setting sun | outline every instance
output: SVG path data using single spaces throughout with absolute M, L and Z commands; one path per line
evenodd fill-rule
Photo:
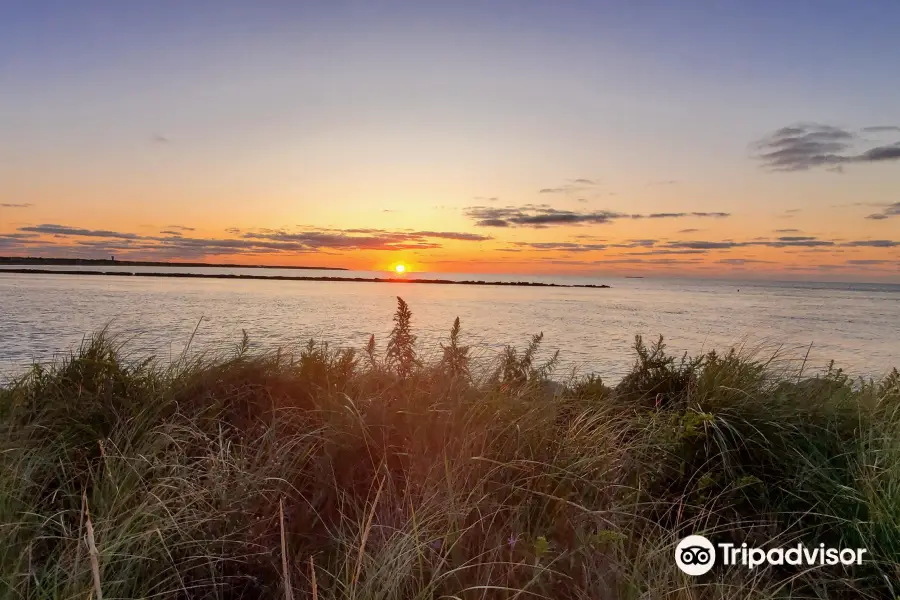
M 398 274 L 402 274 L 406 271 L 406 267 L 402 264 L 397 264 L 394 269 Z

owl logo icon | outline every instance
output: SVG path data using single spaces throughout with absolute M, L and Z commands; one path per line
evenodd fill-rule
M 710 571 L 715 562 L 715 550 L 713 545 L 707 538 L 697 535 L 691 535 L 681 540 L 678 544 L 675 551 L 675 558 L 677 566 L 685 573 L 689 575 L 696 576 L 702 575 Z

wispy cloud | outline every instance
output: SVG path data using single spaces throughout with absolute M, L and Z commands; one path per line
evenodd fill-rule
M 835 126 L 815 123 L 799 123 L 794 125 L 782 128 L 766 136 L 752 145 L 754 157 L 760 161 L 763 167 L 773 171 L 803 171 L 819 167 L 840 169 L 844 165 L 859 163 L 873 163 L 900 160 L 900 141 L 893 142 L 863 149 L 859 146 L 866 141 L 856 132 Z M 881 132 L 895 132 L 894 126 L 876 126 L 862 130 L 870 133 Z
M 73 236 L 94 237 L 137 240 L 143 237 L 133 233 L 126 233 L 107 230 L 93 230 L 54 224 L 41 224 L 43 225 L 20 227 L 19 231 L 24 232 L 28 232 L 66 237 Z
M 819 240 L 814 238 L 798 237 L 793 238 L 789 237 L 785 237 L 774 240 L 756 240 L 737 242 L 739 241 L 681 241 L 669 242 L 666 246 L 676 248 L 711 249 L 726 249 L 753 246 L 760 246 L 780 248 L 793 247 L 812 247 L 835 246 L 836 242 L 829 240 Z
M 707 250 L 719 250 L 748 247 L 797 248 L 810 251 L 819 248 L 830 248 L 835 252 L 840 252 L 839 247 L 863 247 L 886 248 L 900 247 L 900 241 L 888 240 L 861 240 L 845 241 L 821 239 L 810 236 L 784 236 L 771 240 L 763 238 L 745 241 L 726 240 L 720 241 L 675 241 L 667 242 L 664 246 L 670 248 L 698 249 Z
M 716 261 L 718 263 L 722 264 L 726 264 L 736 266 L 747 264 L 760 263 L 772 263 L 772 261 L 763 260 L 759 259 L 741 258 L 723 258 Z
M 595 179 L 583 178 L 576 178 L 561 186 L 543 188 L 539 190 L 539 194 L 569 194 L 577 192 L 583 192 L 599 185 L 599 181 Z
M 657 244 L 660 240 L 652 239 L 633 239 L 629 240 L 626 240 L 626 242 L 621 244 L 616 244 L 615 247 L 631 248 L 644 247 L 651 247 Z
M 876 213 L 868 215 L 865 219 L 876 220 L 884 220 L 896 216 L 900 216 L 900 202 L 896 202 L 885 207 L 880 213 Z
M 746 244 L 744 243 L 733 242 L 725 241 L 677 241 L 668 243 L 668 247 L 699 250 L 724 249 L 738 247 Z
M 791 242 L 810 241 L 815 240 L 818 238 L 811 236 L 783 236 L 776 238 L 780 241 L 785 242 Z
M 0 207 L 5 208 L 29 208 L 34 205 L 30 203 L 0 203 Z
M 852 241 L 843 243 L 842 245 L 852 247 L 870 247 L 885 248 L 900 247 L 900 241 L 886 240 L 862 240 L 858 241 Z
M 519 207 L 509 206 L 502 208 L 479 206 L 465 208 L 465 215 L 476 221 L 476 225 L 483 227 L 503 227 L 516 226 L 545 227 L 555 225 L 568 225 L 588 223 L 599 224 L 610 222 L 615 219 L 628 217 L 628 215 L 611 211 L 603 211 L 581 212 L 555 209 L 545 204 L 537 205 L 530 204 Z
M 554 226 L 609 223 L 618 219 L 658 219 L 696 217 L 701 218 L 722 218 L 729 217 L 731 213 L 719 212 L 681 212 L 641 214 L 630 214 L 607 210 L 593 211 L 576 211 L 556 209 L 547 204 L 498 207 L 475 206 L 464 208 L 464 214 L 482 227 L 500 227 L 521 226 L 539 228 Z
M 891 132 L 900 132 L 900 126 L 892 126 L 871 126 L 862 128 L 862 132 L 872 133 Z
M 196 229 L 197 228 L 180 225 L 166 225 L 165 227 L 168 229 L 182 231 L 195 231 Z
M 486 241 L 492 239 L 491 237 L 477 234 L 461 232 L 446 232 L 424 231 L 419 231 L 411 234 L 413 236 L 417 236 L 429 238 L 446 239 L 468 241 Z
M 422 236 L 416 236 L 404 233 L 388 232 L 358 232 L 364 235 L 357 235 L 357 231 L 348 230 L 348 232 L 316 231 L 307 231 L 291 232 L 287 231 L 261 232 L 245 232 L 238 241 L 250 244 L 260 244 L 264 247 L 275 249 L 282 247 L 286 249 L 300 248 L 310 251 L 321 249 L 348 250 L 383 250 L 428 249 L 440 248 L 439 244 L 425 240 Z
M 880 259 L 852 259 L 846 261 L 846 264 L 853 265 L 872 265 L 893 264 L 897 265 L 900 264 L 900 261 L 895 261 Z
M 666 218 L 698 217 L 703 218 L 709 217 L 716 218 L 725 218 L 731 216 L 730 213 L 722 212 L 678 212 L 676 213 L 653 213 L 646 215 L 635 214 L 629 216 L 634 219 L 649 218 L 651 219 Z
M 159 235 L 141 235 L 129 232 L 82 228 L 56 224 L 20 227 L 14 234 L 6 234 L 2 239 L 4 248 L 17 247 L 24 250 L 37 247 L 69 253 L 73 251 L 131 252 L 152 255 L 187 257 L 288 252 L 295 253 L 355 250 L 424 250 L 442 248 L 438 240 L 477 241 L 491 240 L 490 236 L 464 232 L 424 231 L 390 231 L 378 229 L 301 229 L 297 231 L 267 229 L 245 230 L 230 227 L 227 232 L 237 237 L 226 238 L 208 237 L 185 237 L 183 232 L 192 229 L 184 227 L 164 229 Z
M 477 226 L 486 227 L 492 227 L 503 228 L 511 226 L 511 222 L 503 219 L 495 218 L 487 218 L 477 221 L 476 224 Z
M 645 250 L 637 252 L 625 252 L 624 254 L 632 256 L 672 255 L 690 255 L 705 254 L 708 249 L 697 248 L 681 249 L 657 248 L 653 249 Z
M 541 251 L 560 250 L 571 252 L 583 252 L 605 250 L 608 246 L 604 244 L 586 244 L 567 242 L 517 242 L 516 244 L 519 246 Z
M 542 261 L 550 264 L 576 266 L 593 266 L 598 267 L 616 265 L 621 264 L 628 265 L 669 266 L 689 265 L 699 262 L 691 259 L 656 258 L 614 257 L 606 257 L 598 260 L 579 260 L 565 259 Z

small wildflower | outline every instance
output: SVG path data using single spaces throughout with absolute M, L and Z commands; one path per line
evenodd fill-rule
M 545 536 L 539 536 L 535 542 L 534 547 L 535 553 L 540 556 L 547 552 L 549 548 L 549 544 Z
M 435 540 L 430 543 L 430 547 L 435 550 L 440 550 L 442 546 L 442 540 L 438 539 L 436 540 Z
M 515 545 L 518 540 L 518 536 L 514 534 L 511 534 L 508 539 L 507 542 L 510 548 L 510 549 L 514 549 Z

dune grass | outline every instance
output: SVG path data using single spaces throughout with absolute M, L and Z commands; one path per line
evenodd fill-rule
M 637 338 L 634 369 L 614 387 L 593 376 L 551 382 L 554 359 L 539 362 L 540 335 L 519 351 L 510 348 L 490 366 L 471 360 L 458 319 L 434 361 L 417 356 L 411 311 L 400 299 L 392 338 L 355 352 L 312 342 L 295 352 L 253 353 L 246 340 L 229 356 L 186 356 L 173 364 L 126 359 L 111 340 L 98 334 L 67 360 L 38 366 L 0 389 L 0 596 L 6 598 L 317 598 L 321 599 L 532 598 L 897 598 L 900 588 L 900 379 L 896 370 L 881 382 L 853 381 L 832 366 L 810 378 L 734 352 L 677 358 Z M 674 546 L 691 533 L 767 547 L 803 543 L 867 548 L 867 560 L 860 566 L 717 568 L 696 579 L 683 574 L 674 565 Z

